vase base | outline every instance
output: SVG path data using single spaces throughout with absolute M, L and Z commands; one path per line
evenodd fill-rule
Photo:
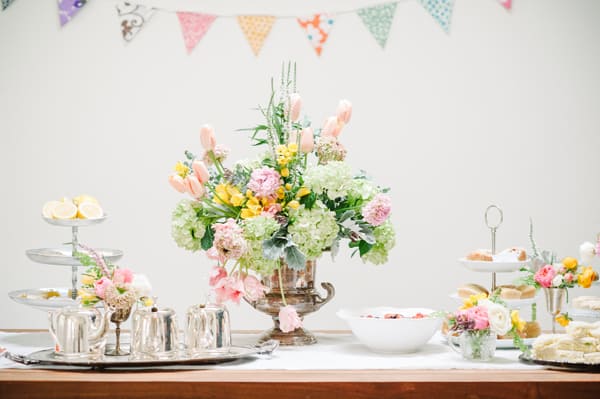
M 314 334 L 303 328 L 299 328 L 289 333 L 285 333 L 278 328 L 271 328 L 263 333 L 259 339 L 259 343 L 263 343 L 269 340 L 278 340 L 280 346 L 300 346 L 311 345 L 317 343 L 317 340 Z

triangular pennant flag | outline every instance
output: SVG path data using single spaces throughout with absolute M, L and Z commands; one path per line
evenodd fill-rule
M 439 24 L 445 32 L 449 32 L 450 24 L 454 2 L 454 0 L 419 0 L 422 5 L 431 15 Z
M 86 5 L 88 0 L 58 0 L 59 18 L 61 26 L 64 26 L 74 18 L 80 10 L 82 8 Z
M 124 40 L 128 42 L 132 40 L 147 23 L 153 15 L 155 10 L 152 8 L 123 1 L 119 1 L 116 6 L 117 11 L 120 22 L 122 36 Z
M 505 9 L 510 10 L 512 6 L 512 0 L 498 0 L 499 2 Z
M 367 28 L 382 48 L 384 48 L 386 44 L 394 17 L 396 9 L 397 3 L 390 3 L 359 9 L 357 13 Z
M 237 20 L 255 55 L 257 56 L 276 19 L 274 16 L 238 16 Z
M 202 38 L 208 30 L 216 18 L 215 15 L 195 13 L 191 12 L 177 12 L 177 15 L 180 22 L 185 44 L 188 53 L 191 53 L 197 44 Z
M 1 4 L 2 10 L 4 10 L 15 0 L 1 0 Z
M 320 56 L 323 48 L 323 46 L 329 37 L 329 33 L 333 25 L 334 21 L 330 15 L 322 13 L 323 14 L 316 14 L 308 18 L 298 18 L 297 21 L 304 30 L 309 41 L 315 50 L 318 56 Z

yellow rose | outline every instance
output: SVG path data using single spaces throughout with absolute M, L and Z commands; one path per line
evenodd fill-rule
M 588 288 L 591 286 L 592 282 L 598 279 L 598 275 L 593 269 L 591 266 L 586 266 L 588 267 L 583 267 L 582 271 L 577 277 L 577 281 L 580 286 L 584 288 Z
M 293 209 L 297 209 L 300 205 L 298 201 L 294 200 L 293 200 L 288 203 L 288 207 L 292 208 Z
M 311 190 L 305 187 L 301 187 L 298 191 L 296 195 L 299 198 L 303 197 L 311 193 Z
M 522 319 L 520 318 L 519 311 L 517 310 L 512 310 L 511 313 L 511 319 L 513 326 L 515 326 L 517 331 L 520 332 L 525 328 L 526 322 Z
M 282 177 L 288 177 L 289 175 L 289 169 L 286 167 L 281 169 L 280 173 Z
M 567 314 L 558 314 L 555 319 L 557 323 L 559 323 L 562 327 L 566 327 L 569 324 L 570 320 Z
M 574 270 L 577 268 L 578 264 L 578 263 L 577 259 L 570 257 L 565 257 L 562 262 L 566 269 L 569 270 Z
M 292 189 L 292 185 L 290 183 L 286 183 L 285 185 L 285 189 L 288 190 L 288 191 Z

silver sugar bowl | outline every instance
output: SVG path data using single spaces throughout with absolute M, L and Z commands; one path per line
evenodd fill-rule
M 131 358 L 135 359 L 150 360 L 167 360 L 177 358 L 179 349 L 178 326 L 176 314 L 174 310 L 167 308 L 159 309 L 155 306 L 148 308 L 139 309 L 134 312 L 132 320 Z
M 185 334 L 185 348 L 188 356 L 202 355 L 208 352 L 227 352 L 231 346 L 231 339 L 230 318 L 227 309 L 221 305 L 211 304 L 203 305 L 205 304 L 191 306 L 187 312 Z

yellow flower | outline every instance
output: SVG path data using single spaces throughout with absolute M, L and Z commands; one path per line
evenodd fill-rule
M 555 319 L 557 323 L 559 323 L 562 327 L 566 327 L 569 324 L 570 320 L 567 314 L 558 314 Z
M 460 309 L 462 310 L 470 308 L 477 305 L 478 301 L 487 298 L 487 294 L 483 293 L 481 293 L 474 295 L 470 295 L 469 298 L 464 299 L 463 304 L 463 305 Z
M 276 193 L 277 194 L 277 198 L 281 200 L 281 199 L 285 198 L 285 192 L 283 187 L 279 187 Z
M 517 331 L 520 332 L 525 328 L 526 322 L 522 319 L 520 318 L 519 311 L 517 310 L 512 310 L 511 313 L 511 319 L 513 326 L 515 326 Z
M 245 205 L 246 207 L 242 209 L 240 215 L 243 219 L 247 219 L 252 218 L 258 216 L 262 213 L 263 208 L 259 200 L 255 196 L 248 199 Z
M 253 197 L 253 194 L 251 190 L 249 188 L 246 192 L 246 197 L 249 198 Z
M 288 191 L 292 189 L 292 185 L 290 183 L 286 183 L 285 185 L 285 189 L 288 190 Z
M 228 191 L 228 185 L 226 184 L 220 184 L 215 187 L 215 193 L 216 193 L 213 199 L 214 202 L 222 204 L 229 205 L 230 203 L 230 195 Z
M 577 268 L 578 264 L 578 263 L 577 259 L 570 257 L 565 257 L 562 262 L 566 269 L 569 270 L 574 270 Z
M 290 153 L 295 155 L 298 151 L 298 147 L 297 143 L 289 143 L 287 148 Z
M 289 175 L 289 169 L 286 167 L 285 167 L 281 169 L 280 173 L 282 177 L 288 177 Z
M 297 209 L 300 205 L 298 201 L 294 200 L 293 200 L 288 203 L 288 207 L 292 208 L 293 209 Z
M 233 206 L 241 206 L 244 202 L 246 198 L 245 197 L 236 187 L 231 186 L 227 186 L 227 193 L 228 193 L 230 197 L 230 201 Z
M 303 187 L 299 189 L 296 195 L 299 198 L 303 197 L 311 193 L 311 190 L 305 187 Z
M 189 173 L 189 168 L 181 162 L 177 162 L 174 168 L 175 172 L 182 178 L 185 178 Z
M 142 301 L 142 304 L 147 307 L 152 306 L 154 303 L 153 299 L 149 297 L 143 297 L 139 299 L 143 300 Z
M 79 290 L 78 293 L 81 301 L 85 303 L 86 302 L 92 302 L 97 300 L 97 299 L 96 295 L 89 291 L 85 290 Z
M 93 285 L 95 280 L 94 277 L 86 274 L 83 274 L 81 278 L 81 281 L 82 285 Z
M 591 266 L 586 266 L 588 267 L 583 267 L 582 271 L 577 277 L 577 281 L 580 286 L 584 288 L 588 288 L 591 286 L 592 282 L 598 279 L 598 275 L 593 269 Z

